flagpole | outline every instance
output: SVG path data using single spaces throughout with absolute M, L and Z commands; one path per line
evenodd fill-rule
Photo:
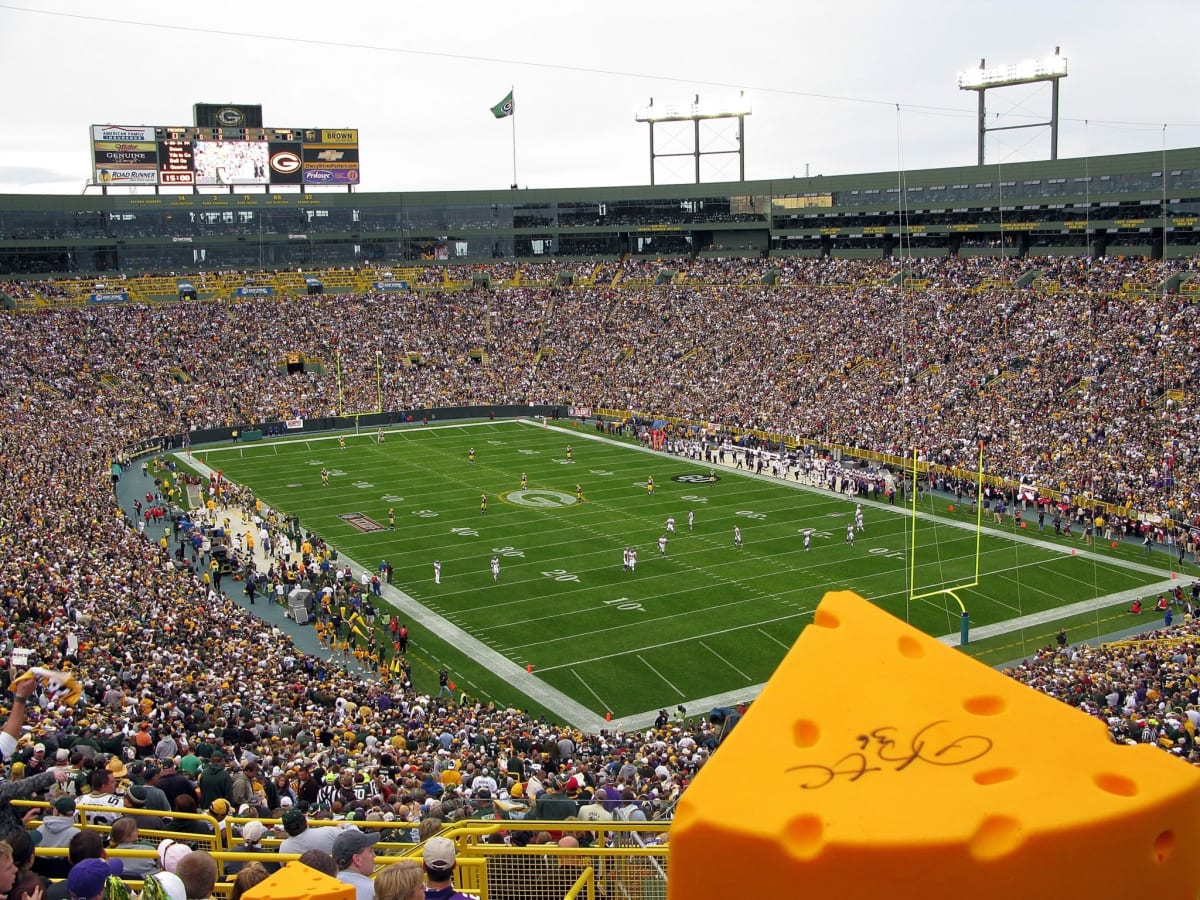
M 512 113 L 509 117 L 512 124 L 511 132 L 512 136 L 513 175 L 512 188 L 516 189 L 518 184 L 517 179 L 517 160 L 515 130 L 515 104 L 514 104 Z M 510 86 L 510 96 L 512 95 L 514 88 Z

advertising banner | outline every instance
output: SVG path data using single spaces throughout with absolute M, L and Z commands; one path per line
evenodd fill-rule
M 140 150 L 111 150 L 97 149 L 94 154 L 95 163 L 97 168 L 118 166 L 128 168 L 157 168 L 158 161 L 156 149 Z
M 155 139 L 155 126 L 148 126 L 93 125 L 92 130 L 92 142 L 132 142 L 153 143 Z
M 156 168 L 146 169 L 112 168 L 101 167 L 96 169 L 95 176 L 96 183 L 103 185 L 153 185 L 157 183 L 158 174 Z
M 315 169 L 306 166 L 304 170 L 304 184 L 357 184 L 359 179 L 359 173 L 357 168 L 349 169 L 339 169 L 335 170 L 323 168 Z

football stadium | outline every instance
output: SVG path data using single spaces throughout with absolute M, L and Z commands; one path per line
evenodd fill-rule
M 190 126 L 92 126 L 92 189 L 80 195 L 0 194 L 0 320 L 6 476 L 0 494 L 5 789 L 0 854 L 15 866 L 10 896 L 117 897 L 258 897 L 699 898 L 734 895 L 748 870 L 776 894 L 815 884 L 821 896 L 875 896 L 907 866 L 912 896 L 1117 897 L 1136 889 L 1198 896 L 1199 766 L 1200 515 L 1197 386 L 1200 382 L 1200 147 L 992 165 L 670 185 L 390 193 L 358 191 L 358 130 L 264 128 L 261 107 L 197 107 Z M 753 813 L 738 783 L 780 798 Z M 1082 873 L 1078 847 L 1113 864 Z M 491 113 L 512 116 L 512 92 Z

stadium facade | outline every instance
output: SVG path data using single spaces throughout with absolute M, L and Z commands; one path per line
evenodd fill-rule
M 1200 254 L 1200 147 L 1173 150 L 1038 162 L 710 184 L 445 192 L 236 192 L 231 187 L 209 192 L 59 195 L 0 195 L 0 278 L 236 270 L 279 270 L 432 261 L 459 262 L 621 256 L 787 256 L 861 258 L 893 256 L 1105 256 L 1188 257 Z

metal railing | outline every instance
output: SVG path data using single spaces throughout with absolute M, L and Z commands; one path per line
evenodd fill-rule
M 456 889 L 482 900 L 527 900 L 531 897 L 643 900 L 665 897 L 668 868 L 666 837 L 668 822 L 493 820 L 465 820 L 440 832 L 455 842 L 458 856 L 454 879 Z M 227 897 L 232 885 L 226 868 L 229 863 L 273 862 L 287 865 L 299 856 L 276 852 L 283 839 L 272 831 L 259 843 L 260 850 L 247 852 L 237 830 L 252 818 L 228 817 L 219 822 L 213 815 L 81 804 L 79 828 L 110 833 L 110 825 L 86 821 L 86 813 L 140 817 L 157 817 L 206 822 L 213 832 L 207 835 L 163 829 L 139 829 L 139 838 L 157 841 L 167 837 L 210 852 L 218 863 L 216 897 Z M 406 859 L 420 860 L 424 844 L 383 840 L 377 844 L 376 870 Z M 352 824 L 365 831 L 410 831 L 410 823 L 357 821 Z M 109 857 L 158 859 L 155 847 L 106 850 Z M 37 857 L 66 858 L 68 848 L 36 848 Z M 13 800 L 17 807 L 49 810 L 47 802 Z M 345 826 L 340 820 L 309 820 L 309 827 Z M 557 846 L 566 835 L 575 839 L 579 846 Z M 125 881 L 132 890 L 140 890 L 142 881 L 131 879 Z M 276 819 L 257 818 L 270 828 L 280 823 Z M 29 827 L 39 826 L 41 820 L 32 820 Z

